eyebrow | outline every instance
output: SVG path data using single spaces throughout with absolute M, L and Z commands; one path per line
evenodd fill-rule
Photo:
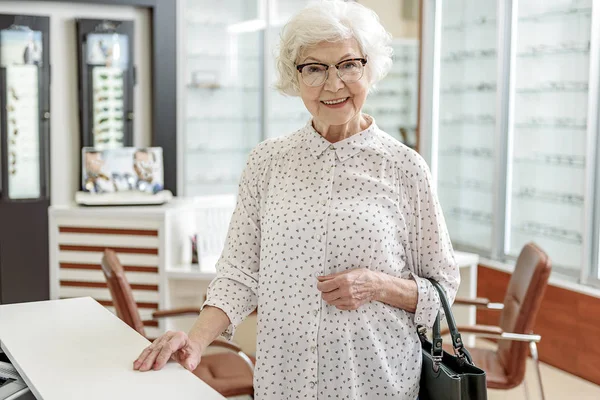
M 304 59 L 303 63 L 305 63 L 309 60 L 313 60 L 320 63 L 326 63 L 313 57 L 308 57 Z M 339 59 L 339 61 L 343 61 L 345 59 L 355 55 L 352 53 L 347 53 Z

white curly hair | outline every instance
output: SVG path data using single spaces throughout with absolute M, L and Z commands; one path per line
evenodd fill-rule
M 363 54 L 368 57 L 366 69 L 371 91 L 377 82 L 384 78 L 391 68 L 393 51 L 390 43 L 392 38 L 382 25 L 377 14 L 369 8 L 354 2 L 346 2 L 339 0 L 320 0 L 312 2 L 292 17 L 283 28 L 276 57 L 278 76 L 275 88 L 284 94 L 292 96 L 299 96 L 298 72 L 296 68 L 296 62 L 305 49 L 324 41 L 335 42 L 353 38 L 357 41 Z

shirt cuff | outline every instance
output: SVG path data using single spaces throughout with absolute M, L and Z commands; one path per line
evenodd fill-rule
M 255 303 L 252 299 L 255 298 L 250 289 L 244 285 L 234 280 L 226 278 L 216 278 L 209 286 L 207 296 L 207 300 L 201 305 L 201 310 L 206 306 L 212 306 L 221 309 L 228 317 L 231 323 L 221 335 L 228 340 L 232 340 L 238 325 L 256 308 Z M 240 300 L 239 303 L 231 300 L 230 296 L 220 295 L 233 292 L 237 294 L 237 299 Z
M 440 301 L 439 296 L 436 290 L 433 286 L 427 279 L 420 277 L 413 273 L 411 273 L 412 280 L 416 281 L 418 293 L 417 306 L 414 315 L 414 323 L 417 325 L 423 325 L 429 329 L 432 328 L 439 310 L 440 310 Z

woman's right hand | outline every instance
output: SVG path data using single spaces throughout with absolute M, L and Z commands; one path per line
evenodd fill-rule
M 172 358 L 184 367 L 190 371 L 195 370 L 199 364 L 203 350 L 200 344 L 191 340 L 186 333 L 180 331 L 176 332 L 169 331 L 157 339 L 141 353 L 139 357 L 134 362 L 134 370 L 147 371 L 151 369 L 160 370 Z

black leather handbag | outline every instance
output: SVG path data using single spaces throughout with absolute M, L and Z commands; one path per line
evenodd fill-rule
M 426 335 L 426 328 L 418 325 L 418 331 L 422 347 L 422 369 L 420 383 L 419 400 L 487 400 L 486 377 L 485 371 L 475 366 L 469 353 L 463 344 L 460 334 L 457 329 L 456 324 L 443 288 L 436 281 L 429 279 L 438 292 L 448 325 L 454 349 L 455 355 L 452 355 L 442 349 L 442 339 L 440 325 L 440 312 L 436 318 L 433 329 L 433 339 L 431 343 Z

